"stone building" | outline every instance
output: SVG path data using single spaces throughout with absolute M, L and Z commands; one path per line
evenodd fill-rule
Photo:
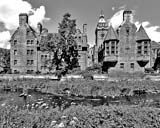
M 87 24 L 84 24 L 83 27 L 83 32 L 80 31 L 80 29 L 77 29 L 76 36 L 75 36 L 78 47 L 78 59 L 79 65 L 81 69 L 81 70 L 85 70 L 87 68 L 88 62 L 87 63 L 88 59 L 88 54 L 89 46 L 87 36 Z
M 145 30 L 141 24 L 139 30 L 133 22 L 133 18 L 132 11 L 130 10 L 125 10 L 123 13 L 123 21 L 121 25 L 115 30 L 110 24 L 108 28 L 108 26 L 106 22 L 105 23 L 104 15 L 101 14 L 99 20 L 98 24 L 95 31 L 96 37 L 94 49 L 94 63 L 101 63 L 103 66 L 103 71 L 109 72 L 114 71 L 134 72 L 139 71 L 144 71 L 145 68 L 149 68 L 153 66 L 154 62 L 153 58 L 153 54 L 157 54 L 153 52 L 152 47 L 151 43 L 152 43 Z M 156 50 L 153 51 L 157 52 Z M 98 26 L 100 25 L 101 27 Z
M 54 56 L 47 51 L 42 51 L 39 46 L 39 42 L 40 42 L 42 38 L 47 38 L 47 36 L 51 34 L 51 35 L 54 33 L 48 33 L 48 31 L 45 27 L 44 29 L 40 23 L 37 26 L 37 30 L 35 30 L 29 25 L 28 20 L 28 15 L 24 13 L 23 13 L 19 15 L 19 26 L 15 32 L 13 34 L 10 41 L 11 45 L 10 54 L 11 61 L 10 59 L 11 71 L 13 73 L 39 73 L 45 73 L 49 72 L 47 65 L 46 66 L 45 61 L 48 59 L 50 59 Z M 83 33 L 80 32 L 80 29 L 76 35 L 76 40 L 78 44 L 78 49 L 79 59 L 78 59 L 80 67 L 84 71 L 87 66 L 87 59 L 88 47 L 89 47 L 87 43 L 87 26 L 88 25 L 84 24 L 83 29 Z

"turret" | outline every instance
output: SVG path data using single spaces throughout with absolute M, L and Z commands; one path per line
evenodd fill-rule
M 23 25 L 28 24 L 28 15 L 26 13 L 23 13 L 19 14 L 19 26 L 25 26 Z

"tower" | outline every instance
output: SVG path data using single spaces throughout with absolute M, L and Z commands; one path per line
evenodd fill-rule
M 98 51 L 99 47 L 103 44 L 104 39 L 108 31 L 108 24 L 107 24 L 102 10 L 101 9 L 101 13 L 99 17 L 99 22 L 98 20 L 97 26 L 95 32 L 95 41 L 94 52 L 94 56 L 93 54 L 94 58 L 93 61 L 95 62 L 93 63 L 98 63 Z
M 102 44 L 103 44 L 104 39 L 106 34 L 108 30 L 108 24 L 107 24 L 102 10 L 101 9 L 101 14 L 100 14 L 98 23 L 97 24 L 96 31 L 95 29 L 96 42 L 95 43 L 97 47 L 98 45 L 98 47 Z

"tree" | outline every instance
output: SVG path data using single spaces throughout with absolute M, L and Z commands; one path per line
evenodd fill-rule
M 57 70 L 59 70 L 66 73 L 68 70 L 72 70 L 74 68 L 78 66 L 78 60 L 77 56 L 78 56 L 77 44 L 75 40 L 76 26 L 76 20 L 72 19 L 70 19 L 71 15 L 68 13 L 66 13 L 63 17 L 63 18 L 60 24 L 59 22 L 59 27 L 58 33 L 54 34 L 48 34 L 47 37 L 45 37 L 41 38 L 41 43 L 40 45 L 42 50 L 46 50 L 50 52 L 51 53 L 53 57 L 47 61 L 46 61 L 48 66 L 49 64 L 49 69 L 51 70 L 55 68 Z
M 9 72 L 10 68 L 10 51 L 6 49 L 2 49 L 1 47 L 0 52 L 0 68 L 2 68 L 2 71 L 5 73 Z

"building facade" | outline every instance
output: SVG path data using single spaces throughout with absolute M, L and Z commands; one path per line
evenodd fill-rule
M 25 73 L 23 74 L 30 73 L 47 73 L 50 71 L 45 63 L 46 60 L 49 59 L 53 58 L 53 54 L 52 56 L 48 51 L 42 51 L 40 48 L 39 43 L 41 40 L 41 39 L 46 37 L 50 34 L 52 35 L 53 33 L 48 33 L 48 31 L 45 27 L 44 29 L 40 23 L 37 26 L 37 30 L 35 30 L 29 25 L 28 20 L 28 15 L 24 13 L 23 13 L 19 15 L 19 26 L 15 32 L 13 34 L 10 41 L 11 47 L 10 51 L 10 55 L 11 61 L 10 59 L 11 71 L 13 73 Z M 83 29 L 83 33 L 82 33 L 79 31 L 76 35 L 76 40 L 78 44 L 79 49 L 78 50 L 79 57 L 78 59 L 80 68 L 83 70 L 85 70 L 87 66 L 87 59 L 88 47 L 89 47 L 87 43 L 87 26 L 88 25 L 84 24 Z
M 104 16 L 100 15 L 100 19 L 97 26 L 96 29 L 96 39 L 94 49 L 95 53 L 94 58 L 94 63 L 97 63 L 97 61 L 103 65 L 102 69 L 106 72 L 118 71 L 131 72 L 144 71 L 145 68 L 148 68 L 153 67 L 154 63 L 153 56 L 154 54 L 155 58 L 157 53 L 153 53 L 153 51 L 157 52 L 158 47 L 153 50 L 151 41 L 142 25 L 141 25 L 139 29 L 138 30 L 136 26 L 133 22 L 133 15 L 131 10 L 125 10 L 123 13 L 123 21 L 121 25 L 115 30 L 112 26 L 112 25 L 107 26 L 105 21 Z M 100 21 L 103 21 L 103 26 L 102 24 L 100 29 L 98 25 L 101 23 Z
M 75 38 L 77 43 L 78 49 L 78 59 L 79 65 L 81 70 L 85 70 L 87 68 L 88 62 L 87 63 L 88 59 L 88 54 L 89 46 L 87 36 L 87 24 L 85 24 L 83 25 L 83 29 L 82 33 L 80 29 L 77 29 L 77 30 Z

